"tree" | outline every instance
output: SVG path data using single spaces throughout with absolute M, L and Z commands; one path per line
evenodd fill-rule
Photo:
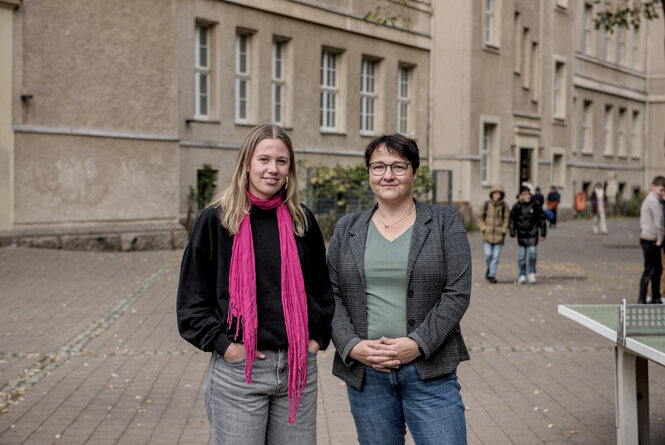
M 659 4 L 665 12 L 665 0 L 622 0 L 606 1 L 596 0 L 596 4 L 602 3 L 608 8 L 597 13 L 594 22 L 595 29 L 600 29 L 612 33 L 615 27 L 631 28 L 629 26 L 639 26 L 643 18 L 647 20 L 653 20 L 659 18 L 657 10 Z

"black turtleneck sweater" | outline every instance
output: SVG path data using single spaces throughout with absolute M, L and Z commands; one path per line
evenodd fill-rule
M 233 238 L 221 225 L 217 208 L 210 208 L 205 210 L 199 218 L 183 255 L 177 299 L 177 317 L 181 336 L 198 348 L 205 351 L 216 351 L 223 355 L 231 341 L 242 341 L 242 331 L 235 340 L 235 321 L 231 327 L 226 322 L 228 312 L 229 294 L 228 287 Z M 281 299 L 281 258 L 276 210 L 263 210 L 253 207 L 250 216 L 254 246 L 257 290 L 258 348 L 266 350 L 285 349 L 288 345 Z M 330 323 L 334 309 L 334 300 L 327 269 L 325 248 L 319 227 L 309 209 L 304 208 L 309 220 L 309 228 L 303 237 L 295 236 L 307 297 L 309 339 L 315 339 L 325 350 L 330 341 Z

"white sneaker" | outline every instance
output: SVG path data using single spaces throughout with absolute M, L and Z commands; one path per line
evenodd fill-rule
M 526 276 L 522 275 L 521 274 L 518 278 L 518 284 L 524 284 L 526 281 Z
M 531 284 L 535 284 L 536 282 L 536 277 L 535 273 L 530 273 L 528 276 L 529 283 Z

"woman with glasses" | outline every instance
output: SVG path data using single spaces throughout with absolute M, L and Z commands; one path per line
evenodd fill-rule
M 332 323 L 333 339 L 336 349 L 332 373 L 345 381 L 360 444 L 403 445 L 405 441 L 405 421 L 416 444 L 466 444 L 464 407 L 456 374 L 458 363 L 469 358 L 460 330 L 460 321 L 470 302 L 471 259 L 468 241 L 459 213 L 453 208 L 422 203 L 414 199 L 413 192 L 419 161 L 418 147 L 412 139 L 396 134 L 377 137 L 366 146 L 365 155 L 370 185 L 377 203 L 369 210 L 344 216 L 338 223 L 328 249 L 328 266 L 336 304 Z
M 183 256 L 177 299 L 177 318 L 180 335 L 198 348 L 212 353 L 204 388 L 205 404 L 214 444 L 260 445 L 267 444 L 309 445 L 316 442 L 317 352 L 329 344 L 334 301 L 327 272 L 324 241 L 313 214 L 299 202 L 295 158 L 290 138 L 280 127 L 266 124 L 252 128 L 241 146 L 228 187 L 214 199 L 198 219 Z

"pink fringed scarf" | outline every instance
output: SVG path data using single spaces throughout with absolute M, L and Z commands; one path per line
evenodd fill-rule
M 308 331 L 307 299 L 301 267 L 294 235 L 292 220 L 287 208 L 279 194 L 271 200 L 263 200 L 247 192 L 252 204 L 262 209 L 272 209 L 276 207 L 279 235 L 281 259 L 281 295 L 288 341 L 288 359 L 289 371 L 288 386 L 289 408 L 289 424 L 294 422 L 301 395 L 307 380 L 307 352 L 309 336 Z M 243 338 L 246 354 L 245 375 L 247 384 L 251 384 L 251 373 L 252 363 L 256 359 L 257 343 L 257 318 L 255 258 L 250 216 L 245 215 L 234 238 L 230 268 L 229 285 L 230 301 L 227 321 L 230 326 L 234 317 L 238 320 L 236 332 L 236 339 L 242 320 Z

